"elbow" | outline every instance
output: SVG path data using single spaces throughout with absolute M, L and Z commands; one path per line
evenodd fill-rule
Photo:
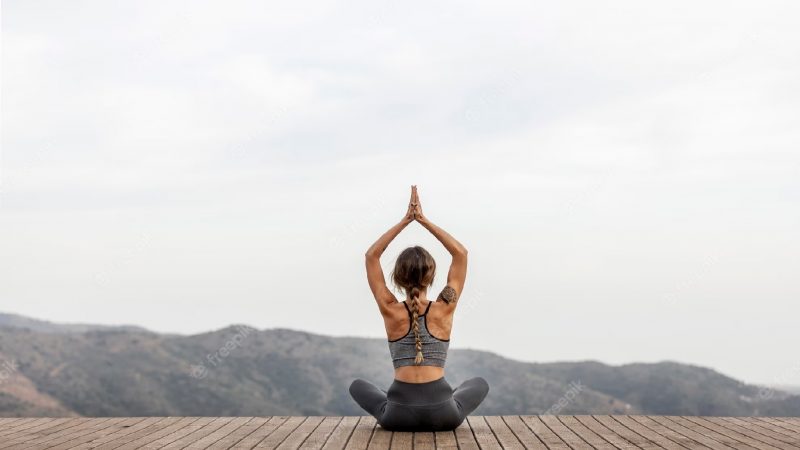
M 459 256 L 467 257 L 468 253 L 468 251 L 465 247 L 461 246 L 457 249 L 456 254 Z
M 373 250 L 369 250 L 365 252 L 365 259 L 371 259 L 376 258 L 379 256 Z

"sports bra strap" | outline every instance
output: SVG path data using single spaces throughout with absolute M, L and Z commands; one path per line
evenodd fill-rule
M 426 316 L 432 303 L 434 302 L 430 301 L 429 301 L 424 313 L 417 317 L 419 317 Z M 413 317 L 410 309 L 406 301 L 402 301 L 402 302 L 407 310 L 409 317 Z

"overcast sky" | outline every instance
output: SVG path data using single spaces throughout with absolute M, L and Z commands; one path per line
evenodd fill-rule
M 285 327 L 327 334 L 385 337 L 383 325 L 365 279 L 363 252 L 405 213 L 411 184 L 417 184 L 426 216 L 458 238 L 471 251 L 468 275 L 452 337 L 453 347 L 486 349 L 527 361 L 596 359 L 608 363 L 671 360 L 704 365 L 749 382 L 800 384 L 800 203 L 800 5 L 796 2 L 497 2 L 295 1 L 291 2 L 11 1 L 2 3 L 2 159 L 0 183 L 0 310 L 56 321 L 138 324 L 162 332 L 194 333 L 243 322 L 260 328 Z M 440 266 L 431 297 L 444 285 L 449 258 L 443 247 L 418 224 L 411 224 L 383 254 L 385 274 L 402 248 L 419 243 L 431 251 Z

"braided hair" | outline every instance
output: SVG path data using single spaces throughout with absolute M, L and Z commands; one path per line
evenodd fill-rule
M 424 287 L 432 285 L 435 274 L 436 264 L 432 256 L 422 246 L 413 246 L 407 248 L 400 253 L 391 274 L 392 283 L 409 297 L 412 322 L 411 326 L 415 337 L 415 345 L 416 351 L 415 364 L 420 365 L 424 359 L 422 352 L 422 344 L 419 333 L 419 325 L 418 321 L 419 315 L 418 309 L 420 292 Z

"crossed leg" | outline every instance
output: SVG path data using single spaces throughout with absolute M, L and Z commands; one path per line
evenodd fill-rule
M 481 377 L 475 377 L 466 380 L 453 390 L 453 396 L 459 408 L 462 419 L 469 415 L 473 411 L 477 408 L 487 395 L 489 390 L 489 386 L 485 379 Z
M 386 407 L 387 401 L 387 392 L 379 388 L 373 384 L 362 379 L 356 379 L 351 384 L 349 388 L 350 395 L 359 405 L 363 409 L 379 421 Z
M 417 426 L 419 415 L 407 407 L 395 403 L 387 412 L 387 392 L 367 381 L 362 379 L 355 379 L 351 384 L 349 390 L 351 396 L 359 405 L 365 411 L 377 419 L 378 423 L 385 428 L 394 429 L 401 429 Z M 465 381 L 453 390 L 453 399 L 455 404 L 450 411 L 446 406 L 437 411 L 435 422 L 453 422 L 454 426 L 446 429 L 454 428 L 460 423 L 473 411 L 477 408 L 487 395 L 489 390 L 488 383 L 482 377 L 475 377 Z

